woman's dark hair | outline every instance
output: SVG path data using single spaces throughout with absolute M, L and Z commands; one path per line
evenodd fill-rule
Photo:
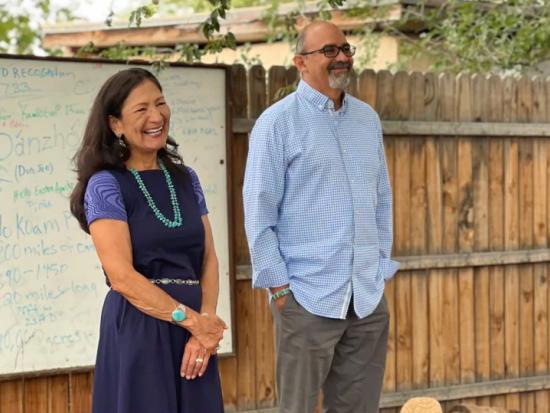
M 130 93 L 138 86 L 147 80 L 152 81 L 162 92 L 162 88 L 156 77 L 150 72 L 141 68 L 132 68 L 120 71 L 112 76 L 103 84 L 94 101 L 86 126 L 82 143 L 72 159 L 76 166 L 77 178 L 77 183 L 70 196 L 70 209 L 84 231 L 89 234 L 89 230 L 84 209 L 84 196 L 88 182 L 91 176 L 100 170 L 119 169 L 125 169 L 125 162 L 130 156 L 130 150 L 127 146 L 123 145 L 110 128 L 109 115 L 120 119 L 123 105 Z M 158 157 L 174 175 L 187 178 L 187 169 L 176 166 L 184 163 L 177 151 L 178 145 L 172 138 L 168 137 L 166 147 L 158 151 Z

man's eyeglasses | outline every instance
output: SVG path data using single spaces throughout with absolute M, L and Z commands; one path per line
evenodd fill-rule
M 330 45 L 325 46 L 320 49 L 308 52 L 303 52 L 299 55 L 309 55 L 315 53 L 323 53 L 325 57 L 329 58 L 333 58 L 337 56 L 340 51 L 347 57 L 352 57 L 355 53 L 356 47 L 346 43 L 342 46 Z

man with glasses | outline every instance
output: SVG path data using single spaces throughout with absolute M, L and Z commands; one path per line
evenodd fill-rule
M 301 76 L 297 90 L 269 108 L 259 117 L 251 134 L 244 186 L 245 223 L 253 270 L 253 287 L 269 289 L 271 306 L 276 328 L 277 354 L 277 382 L 280 413 L 309 413 L 315 410 L 319 392 L 323 389 L 325 413 L 376 413 L 378 409 L 386 356 L 389 317 L 383 293 L 385 281 L 395 274 L 399 265 L 390 258 L 392 242 L 392 202 L 379 118 L 367 104 L 345 93 L 350 78 L 355 50 L 340 29 L 328 22 L 313 22 L 299 34 L 294 62 Z

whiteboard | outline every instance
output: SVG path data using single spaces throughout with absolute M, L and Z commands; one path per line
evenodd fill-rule
M 79 145 L 93 100 L 100 87 L 109 76 L 129 66 L 104 62 L 64 60 L 22 59 L 0 55 L 0 375 L 94 366 L 97 347 L 100 315 L 107 287 L 90 237 L 82 231 L 70 213 L 68 200 L 76 179 L 71 160 Z M 172 111 L 170 135 L 180 144 L 179 150 L 186 164 L 194 168 L 199 176 L 206 197 L 220 269 L 220 294 L 218 313 L 230 326 L 221 345 L 220 354 L 233 352 L 231 316 L 226 140 L 226 70 L 222 67 L 208 67 L 172 66 L 161 71 L 159 78 Z

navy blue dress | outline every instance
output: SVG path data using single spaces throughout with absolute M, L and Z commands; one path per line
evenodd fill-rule
M 117 292 L 109 290 L 102 311 L 99 343 L 95 368 L 92 413 L 223 413 L 223 402 L 216 357 L 211 357 L 204 376 L 189 380 L 181 377 L 179 372 L 186 342 L 190 336 L 187 330 L 147 315 L 136 308 Z M 131 173 L 127 170 L 101 171 L 90 178 L 85 197 L 85 209 L 89 224 L 99 218 L 126 220 L 130 229 L 134 268 L 148 278 L 176 278 L 200 280 L 204 248 L 204 230 L 201 218 L 207 211 L 199 181 L 194 171 L 187 167 L 189 178 L 171 175 L 175 186 L 183 220 L 183 226 L 173 229 L 164 226 L 155 216 Z M 174 219 L 168 188 L 162 170 L 140 171 L 141 177 L 160 211 L 169 219 Z M 201 304 L 201 285 L 158 285 L 176 300 L 199 312 Z

